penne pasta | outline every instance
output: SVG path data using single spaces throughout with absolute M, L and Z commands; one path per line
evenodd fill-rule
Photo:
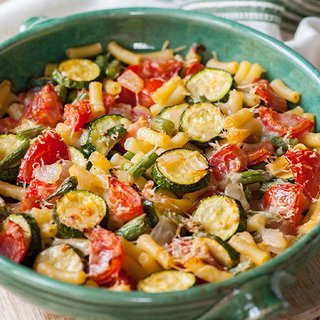
M 105 114 L 105 107 L 103 102 L 102 91 L 102 85 L 100 82 L 94 81 L 96 82 L 90 82 L 89 87 L 90 104 L 91 108 L 91 119 L 94 119 L 99 117 Z
M 66 54 L 68 58 L 83 58 L 95 56 L 101 54 L 103 50 L 102 46 L 100 42 L 98 42 L 91 44 L 82 46 L 69 48 L 66 50 Z
M 249 72 L 252 65 L 250 62 L 246 61 L 242 61 L 240 64 L 238 69 L 234 77 L 234 79 L 237 85 L 241 85 L 247 76 Z
M 107 48 L 111 55 L 112 55 L 120 61 L 130 65 L 134 65 L 139 63 L 141 62 L 143 58 L 141 54 L 137 54 L 122 47 L 116 42 L 112 41 L 108 44 Z
M 216 59 L 212 58 L 214 59 L 211 59 L 207 62 L 206 67 L 211 68 L 216 68 L 224 70 L 228 72 L 233 75 L 238 71 L 239 67 L 239 63 L 235 61 L 226 62 L 220 61 Z
M 270 82 L 270 85 L 274 91 L 280 95 L 283 98 L 290 102 L 294 103 L 298 103 L 300 99 L 300 95 L 298 92 L 291 89 L 287 86 L 284 83 L 284 82 L 278 79 L 276 79 Z

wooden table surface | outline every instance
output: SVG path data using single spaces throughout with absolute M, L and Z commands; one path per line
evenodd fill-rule
M 273 320 L 320 320 L 320 254 L 299 273 L 297 280 L 294 286 L 289 289 L 285 293 L 286 298 L 291 303 L 291 308 L 286 316 L 274 318 Z M 0 287 L 0 320 L 72 320 L 71 318 L 60 316 L 46 311 L 36 306 L 29 303 Z

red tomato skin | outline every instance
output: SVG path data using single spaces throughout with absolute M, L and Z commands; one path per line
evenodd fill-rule
M 49 184 L 39 180 L 35 179 L 33 179 L 30 183 L 25 194 L 24 195 L 20 203 L 20 210 L 23 211 L 32 209 L 33 207 L 38 208 L 40 208 L 41 204 L 41 202 L 47 198 L 57 190 L 57 185 L 53 184 Z
M 314 199 L 319 195 L 320 189 L 320 154 L 309 149 L 304 150 L 300 149 L 291 149 L 286 152 L 284 156 L 290 164 L 290 168 L 293 174 L 296 183 L 303 187 L 304 193 L 307 199 L 310 201 Z
M 147 107 L 149 107 L 154 104 L 154 102 L 151 97 L 153 93 L 165 83 L 165 81 L 163 79 L 159 78 L 152 78 L 150 79 L 145 81 L 143 90 L 138 94 L 138 101 L 140 105 Z
M 17 179 L 19 183 L 25 183 L 29 184 L 33 177 L 33 166 L 37 163 L 40 165 L 49 165 L 54 163 L 61 159 L 65 160 L 69 160 L 69 155 L 68 148 L 59 135 L 56 131 L 52 130 L 46 130 L 42 135 L 38 137 L 30 147 L 25 155 L 21 161 L 19 172 Z
M 121 91 L 118 97 L 115 102 L 118 104 L 118 103 L 122 103 L 131 105 L 132 107 L 137 105 L 137 101 L 136 94 L 128 89 L 123 87 L 122 87 Z
M 314 121 L 309 120 L 293 114 L 286 114 L 288 113 L 281 114 L 274 111 L 265 107 L 260 107 L 259 111 L 259 115 L 262 123 L 265 128 L 270 132 L 276 133 L 282 137 L 285 136 L 292 138 L 297 138 L 301 136 L 312 129 L 314 125 Z
M 126 70 L 131 70 L 137 74 L 141 78 L 145 81 L 154 78 L 160 78 L 166 81 L 175 76 L 178 75 L 179 70 L 181 69 L 182 63 L 176 60 L 172 60 L 160 62 L 153 62 L 147 60 L 137 65 L 133 65 L 126 68 Z
M 275 185 L 268 189 L 264 194 L 262 200 L 263 206 L 265 210 L 273 213 L 283 220 L 279 222 L 282 227 L 286 226 L 289 233 L 295 233 L 297 227 L 300 223 L 302 218 L 302 214 L 305 208 L 306 201 L 303 192 L 303 188 L 296 184 L 284 183 L 286 184 L 281 184 Z
M 130 186 L 121 182 L 117 178 L 111 177 L 113 178 L 109 178 L 109 200 L 111 204 L 111 213 L 114 217 L 114 218 L 122 220 L 123 222 L 127 222 L 135 218 L 143 213 L 143 209 L 141 199 L 139 194 Z
M 262 141 L 264 142 L 253 144 L 248 144 L 244 145 L 243 150 L 247 155 L 248 162 L 248 166 L 252 166 L 263 162 L 268 160 L 270 156 L 274 153 L 274 149 L 272 145 L 269 141 Z
M 247 158 L 245 153 L 237 145 L 228 144 L 224 145 L 215 152 L 213 154 L 208 161 L 211 167 L 212 174 L 215 179 L 219 181 L 223 180 L 227 174 L 231 173 L 240 172 L 244 170 L 247 166 Z
M 51 85 L 47 83 L 40 91 L 36 93 L 30 104 L 26 108 L 21 118 L 26 118 L 38 124 L 39 124 L 51 127 L 55 127 L 58 122 L 62 121 L 63 107 L 59 97 L 56 93 Z
M 184 76 L 187 76 L 192 75 L 204 69 L 205 68 L 204 65 L 201 64 L 195 61 L 190 64 L 185 72 Z
M 106 113 L 109 113 L 109 110 L 115 105 L 116 101 L 116 99 L 114 95 L 109 94 L 105 92 L 103 92 L 103 101 Z
M 17 263 L 21 263 L 23 260 L 28 250 L 28 247 L 25 240 L 24 236 L 24 232 L 22 228 L 17 224 L 11 221 L 7 221 L 4 230 L 0 237 L 0 255 L 1 255 Z
M 66 104 L 64 108 L 64 115 L 65 123 L 69 126 L 73 128 L 76 132 L 82 129 L 84 126 L 89 120 L 91 112 L 90 101 L 88 100 L 81 100 L 83 101 L 79 101 L 75 104 Z
M 86 232 L 86 235 L 90 242 L 89 269 L 89 277 L 100 285 L 108 283 L 114 278 L 118 276 L 122 266 L 123 261 L 124 253 L 122 245 L 120 238 L 116 236 L 113 232 L 106 230 L 99 226 L 98 226 L 90 231 Z
M 285 99 L 281 97 L 274 91 L 270 85 L 268 80 L 260 80 L 256 81 L 257 85 L 255 93 L 259 96 L 266 106 L 271 108 L 273 110 L 279 112 L 284 112 L 288 110 L 287 103 Z

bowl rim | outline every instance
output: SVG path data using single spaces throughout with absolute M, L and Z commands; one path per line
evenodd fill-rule
M 241 284 L 261 275 L 272 273 L 275 268 L 296 255 L 296 253 L 319 237 L 320 223 L 310 231 L 310 232 L 299 239 L 289 248 L 283 253 L 260 266 L 242 273 L 228 280 L 218 283 L 205 284 L 193 287 L 185 291 L 166 292 L 157 294 L 138 292 L 117 292 L 82 286 L 74 285 L 58 281 L 42 275 L 25 266 L 17 264 L 6 258 L 0 256 L 0 273 L 19 280 L 23 284 L 55 294 L 84 301 L 91 301 L 97 304 L 134 304 L 138 303 L 147 304 L 151 303 L 160 304 L 175 304 L 179 301 L 181 302 L 201 300 L 212 297 L 218 288 L 221 289 L 228 287 L 236 288 Z M 320 85 L 320 72 L 309 62 L 293 50 L 277 40 L 258 31 L 234 21 L 195 11 L 178 9 L 165 9 L 150 7 L 136 7 L 134 8 L 124 8 L 100 10 L 75 14 L 60 18 L 55 18 L 49 19 L 35 26 L 0 43 L 0 53 L 36 35 L 54 31 L 63 28 L 68 24 L 72 24 L 76 21 L 82 21 L 93 17 L 132 16 L 167 16 L 204 22 L 215 25 L 217 24 L 226 28 L 236 28 L 242 32 L 252 36 L 265 44 L 274 48 L 279 52 L 292 59 L 303 69 Z

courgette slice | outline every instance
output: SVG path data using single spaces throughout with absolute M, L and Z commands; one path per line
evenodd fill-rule
M 41 242 L 40 231 L 37 223 L 35 219 L 31 216 L 27 214 L 10 214 L 6 220 L 12 221 L 13 222 L 21 227 L 24 233 L 24 238 L 28 248 L 28 251 L 26 255 L 23 260 L 23 263 L 28 265 L 32 264 L 36 256 L 41 250 Z
M 180 118 L 183 113 L 188 106 L 188 104 L 186 103 L 182 103 L 182 104 L 166 107 L 158 114 L 158 117 L 169 120 L 173 122 L 175 127 L 175 131 L 178 131 L 179 129 L 180 122 Z
M 131 121 L 126 118 L 119 115 L 105 115 L 91 122 L 89 126 L 89 130 L 88 139 L 83 149 L 85 154 L 89 154 L 95 151 L 97 151 L 105 155 L 107 155 L 109 152 L 126 132 L 126 130 L 131 123 Z
M 187 83 L 186 86 L 189 91 L 193 97 L 197 98 L 203 96 L 210 101 L 213 102 L 220 100 L 230 91 L 232 85 L 233 79 L 231 75 L 227 72 L 221 69 L 205 68 L 192 76 Z
M 150 228 L 146 214 L 143 214 L 139 216 L 130 221 L 124 225 L 115 232 L 116 235 L 121 236 L 127 240 L 130 241 L 136 240 L 141 234 L 146 233 L 149 228 Z
M 84 271 L 84 265 L 81 258 L 73 248 L 66 244 L 61 244 L 59 245 L 52 246 L 45 250 L 40 253 L 37 257 L 33 266 L 33 269 L 39 273 L 40 273 L 54 279 L 74 284 L 83 284 L 86 280 L 86 274 Z
M 152 177 L 155 183 L 162 188 L 170 190 L 174 192 L 185 193 L 196 191 L 202 189 L 208 184 L 209 180 L 208 162 L 207 162 L 206 158 L 197 151 L 187 149 L 179 148 L 171 150 L 165 152 L 158 157 L 155 163 L 152 173 Z
M 228 268 L 229 269 L 231 268 L 238 263 L 240 258 L 240 254 L 231 247 L 227 242 L 216 236 L 212 235 L 208 235 L 208 237 L 201 238 L 201 240 L 205 245 L 208 249 L 210 253 L 215 259 L 215 260 L 223 266 Z
M 86 59 L 69 59 L 62 62 L 58 65 L 58 68 L 53 71 L 52 76 L 55 81 L 64 86 L 71 89 L 81 89 L 87 87 L 90 81 L 92 81 L 99 77 L 100 73 L 100 69 L 98 65 L 90 60 Z
M 209 142 L 220 134 L 224 127 L 224 116 L 218 107 L 211 103 L 199 103 L 188 106 L 181 116 L 180 121 L 180 130 L 186 133 L 189 137 L 189 139 L 197 142 L 204 143 Z
M 168 271 L 163 271 L 152 274 L 148 277 L 142 280 L 138 284 L 138 290 L 150 293 L 155 293 L 173 291 L 177 291 L 186 290 L 192 287 L 195 283 L 196 279 L 193 274 L 181 271 L 170 270 Z
M 206 233 L 212 234 L 224 240 L 228 240 L 231 236 L 237 232 L 246 231 L 246 216 L 241 204 L 241 203 L 236 200 L 224 195 L 219 196 L 214 196 L 203 199 L 199 204 L 196 210 L 193 215 L 193 220 L 201 225 Z
M 58 235 L 60 236 L 59 232 L 63 226 L 65 226 L 82 232 L 89 229 L 93 228 L 100 223 L 107 213 L 107 207 L 106 202 L 102 198 L 95 194 L 91 192 L 83 190 L 73 190 L 64 195 L 57 203 L 55 207 L 54 214 L 59 221 L 58 228 Z
M 77 164 L 82 167 L 86 167 L 87 165 L 87 161 L 82 152 L 78 149 L 74 147 L 70 146 L 69 145 L 69 150 L 70 160 L 75 164 Z
M 28 140 L 19 140 L 16 135 L 12 134 L 2 134 L 0 137 L 0 169 L 5 169 L 14 167 L 19 165 L 20 161 L 28 149 L 30 144 Z

